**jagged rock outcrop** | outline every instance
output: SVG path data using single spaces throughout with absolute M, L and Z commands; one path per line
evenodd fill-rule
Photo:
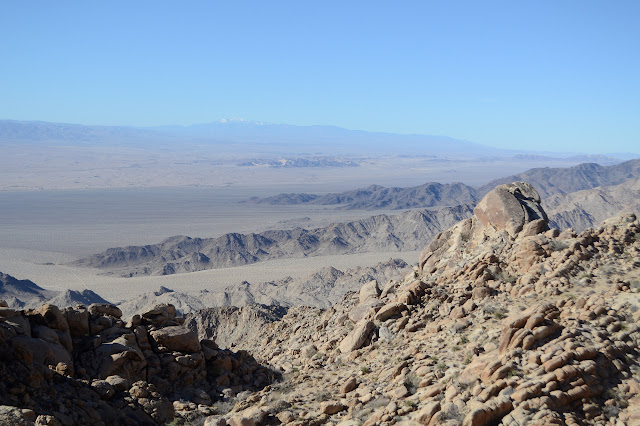
M 485 196 L 478 204 L 474 210 L 474 216 L 459 223 L 450 229 L 439 234 L 421 253 L 418 266 L 423 270 L 429 270 L 433 272 L 445 262 L 449 264 L 453 261 L 472 256 L 481 251 L 491 258 L 491 244 L 510 247 L 516 239 L 523 240 L 527 237 L 532 237 L 548 230 L 548 218 L 540 204 L 540 197 L 532 186 L 523 182 L 516 182 L 511 184 L 499 186 Z
M 547 221 L 535 192 L 530 186 L 519 183 L 502 187 L 485 201 L 483 212 L 440 234 L 423 252 L 419 268 L 400 279 L 377 285 L 368 282 L 361 291 L 347 294 L 341 302 L 326 310 L 301 307 L 291 308 L 281 319 L 261 325 L 262 339 L 257 346 L 255 336 L 235 341 L 236 348 L 251 348 L 256 357 L 283 371 L 287 380 L 259 392 L 229 412 L 210 418 L 220 424 L 240 422 L 259 410 L 263 420 L 295 424 L 462 424 L 467 425 L 636 424 L 640 410 L 640 380 L 637 375 L 640 337 L 639 317 L 640 262 L 640 223 L 634 215 L 622 215 L 606 221 L 599 227 L 582 232 L 547 230 Z
M 259 390 L 274 380 L 273 372 L 257 363 L 248 353 L 219 349 L 213 340 L 199 340 L 196 333 L 182 325 L 185 319 L 177 316 L 172 305 L 160 305 L 141 315 L 136 315 L 128 325 L 122 322 L 120 309 L 110 304 L 96 304 L 61 310 L 54 305 L 46 304 L 35 310 L 15 310 L 4 306 L 0 308 L 0 403 L 20 409 L 0 411 L 0 423 L 68 425 L 81 424 L 164 424 L 176 417 L 201 417 L 214 413 L 210 407 L 214 401 L 245 390 Z

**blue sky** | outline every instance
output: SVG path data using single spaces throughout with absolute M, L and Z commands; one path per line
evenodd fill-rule
M 298 125 L 327 124 L 361 130 L 445 135 L 499 147 L 588 152 L 640 152 L 640 1 L 627 1 L 363 1 L 108 1 L 24 1 L 3 1 L 0 16 L 0 118 L 94 124 L 149 125 L 203 123 L 229 117 Z

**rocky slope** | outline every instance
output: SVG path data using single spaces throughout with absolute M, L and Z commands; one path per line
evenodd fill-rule
M 537 193 L 527 184 L 502 185 L 487 195 L 475 210 L 475 215 L 439 235 L 423 250 L 417 269 L 400 280 L 380 285 L 372 281 L 328 310 L 293 306 L 279 319 L 245 313 L 253 319 L 245 324 L 239 311 L 211 317 L 209 311 L 190 316 L 189 323 L 203 336 L 219 336 L 221 341 L 233 341 L 235 348 L 251 348 L 253 354 L 284 373 L 284 380 L 236 404 L 230 412 L 208 418 L 207 424 L 264 424 L 281 422 L 295 425 L 328 424 L 354 425 L 359 424 L 566 425 L 589 424 L 631 425 L 640 422 L 640 379 L 638 367 L 640 259 L 640 224 L 634 215 L 622 215 L 606 221 L 600 227 L 582 232 L 550 230 Z
M 124 325 L 119 309 L 106 305 L 60 310 L 48 304 L 31 312 L 0 308 L 0 410 L 0 421 L 16 424 L 153 424 L 157 423 L 221 425 L 291 424 L 296 425 L 448 424 L 453 425 L 634 425 L 640 421 L 639 309 L 640 301 L 640 223 L 634 214 L 619 215 L 583 232 L 551 230 L 537 193 L 530 185 L 521 182 L 497 187 L 483 198 L 470 217 L 437 235 L 420 254 L 418 266 L 403 277 L 382 282 L 371 280 L 330 308 L 255 306 L 202 311 L 189 316 L 186 329 L 171 306 L 160 306 Z M 211 338 L 230 349 L 218 349 Z
M 184 236 L 175 236 L 155 245 L 119 247 L 76 261 L 74 265 L 104 269 L 106 273 L 125 276 L 148 275 L 162 275 L 249 264 L 264 260 L 271 259 L 365 252 L 386 251 L 417 250 L 437 233 L 471 214 L 470 206 L 458 206 L 434 211 L 428 210 L 410 211 L 395 215 L 379 215 L 360 220 L 333 224 L 326 227 L 308 230 L 301 228 L 285 230 L 272 230 L 259 233 L 244 234 L 232 233 L 216 238 L 192 238 Z
M 399 259 L 392 259 L 370 267 L 358 267 L 343 271 L 330 267 L 323 268 L 308 276 L 300 278 L 287 277 L 281 280 L 253 284 L 246 281 L 230 286 L 219 292 L 204 290 L 197 293 L 186 293 L 161 287 L 158 291 L 144 294 L 119 304 L 124 318 L 129 318 L 136 313 L 147 310 L 158 304 L 171 304 L 175 306 L 178 313 L 182 315 L 212 307 L 233 306 L 240 306 L 258 303 L 258 304 L 282 306 L 286 307 L 297 305 L 323 307 L 327 308 L 340 301 L 346 292 L 358 290 L 363 283 L 376 279 L 384 282 L 393 277 L 406 273 L 411 268 L 405 262 Z
M 403 188 L 397 187 L 388 188 L 377 185 L 346 192 L 322 195 L 299 193 L 285 193 L 270 197 L 260 198 L 255 197 L 245 201 L 245 203 L 256 204 L 283 205 L 303 204 L 324 205 L 330 205 L 348 209 L 402 209 L 421 208 L 441 206 L 453 206 L 463 204 L 475 204 L 480 198 L 476 189 L 461 183 L 444 184 L 436 183 L 428 183 L 420 186 Z

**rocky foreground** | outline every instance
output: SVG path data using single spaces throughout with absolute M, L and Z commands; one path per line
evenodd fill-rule
M 424 250 L 413 273 L 381 285 L 372 280 L 328 309 L 295 307 L 284 310 L 261 308 L 216 308 L 191 314 L 187 320 L 176 318 L 174 308 L 164 305 L 124 323 L 115 308 L 105 305 L 61 310 L 49 305 L 31 311 L 0 310 L 0 413 L 13 424 L 150 424 L 159 423 L 221 425 L 285 424 L 302 425 L 337 424 L 564 425 L 585 424 L 640 425 L 640 397 L 639 352 L 640 222 L 633 214 L 622 214 L 583 232 L 551 230 L 537 192 L 528 184 L 518 182 L 497 187 L 482 199 L 470 217 L 437 236 Z M 210 338 L 229 344 L 230 349 L 220 350 Z
M 151 425 L 168 423 L 177 416 L 184 419 L 199 418 L 215 413 L 211 402 L 245 391 L 255 391 L 274 381 L 280 374 L 261 365 L 246 351 L 221 350 L 212 340 L 199 340 L 195 332 L 183 326 L 184 318 L 176 317 L 176 309 L 170 305 L 161 305 L 141 315 L 135 315 L 126 325 L 121 318 L 121 311 L 113 305 L 96 304 L 61 310 L 54 305 L 44 304 L 38 310 L 19 311 L 4 306 L 0 308 L 0 419 L 1 425 L 90 425 Z

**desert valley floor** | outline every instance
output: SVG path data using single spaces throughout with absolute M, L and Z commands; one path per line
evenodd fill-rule
M 339 269 L 375 264 L 393 257 L 412 263 L 417 261 L 418 252 L 384 252 L 274 260 L 250 265 L 166 276 L 124 278 L 100 275 L 93 269 L 75 267 L 66 264 L 76 259 L 114 246 L 151 244 L 173 235 L 216 236 L 229 232 L 257 232 L 272 228 L 314 227 L 325 226 L 329 223 L 371 216 L 371 211 L 344 211 L 318 206 L 271 206 L 238 204 L 238 202 L 261 192 L 257 189 L 236 190 L 205 188 L 150 188 L 148 189 L 41 191 L 23 193 L 15 192 L 0 192 L 0 203 L 3 207 L 0 231 L 0 271 L 19 277 L 27 277 L 46 289 L 59 290 L 67 288 L 77 290 L 88 288 L 114 303 L 157 289 L 162 286 L 181 291 L 215 290 L 247 280 L 253 282 L 276 280 L 289 276 L 301 276 L 326 266 L 333 266 Z

